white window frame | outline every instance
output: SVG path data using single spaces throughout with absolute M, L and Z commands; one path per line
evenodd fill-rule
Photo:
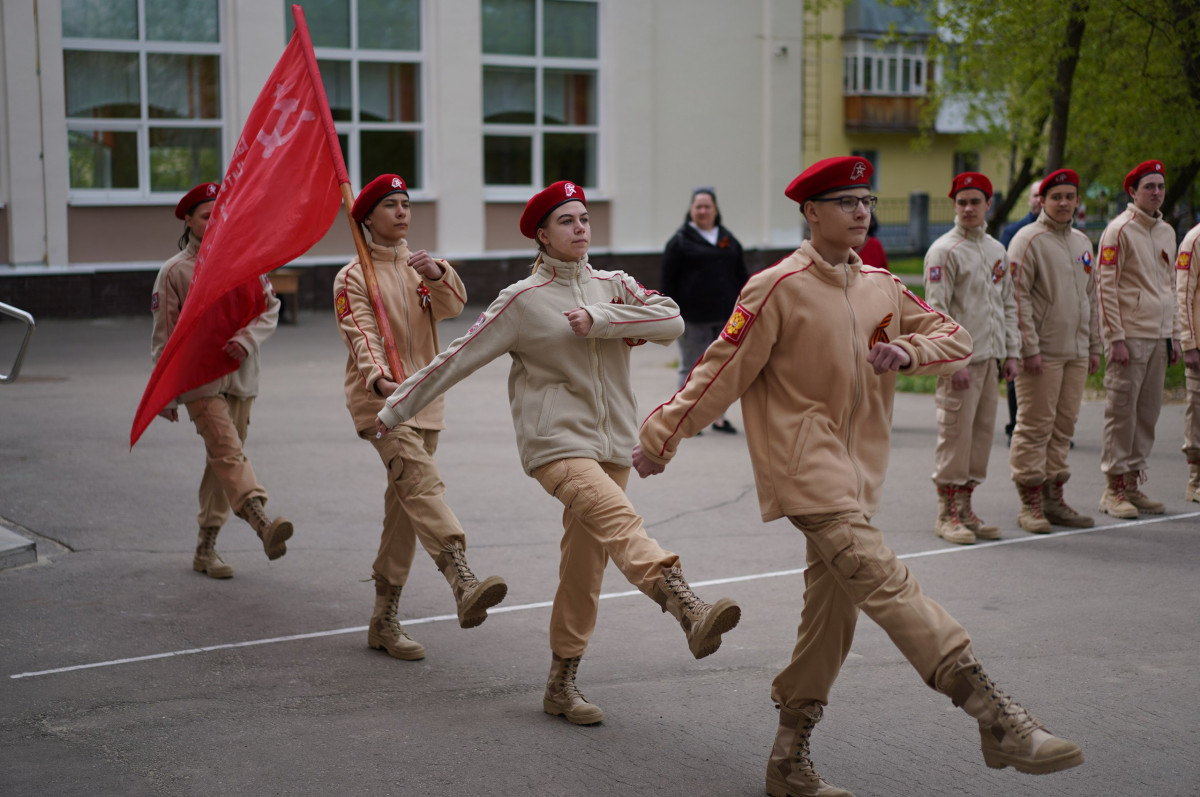
M 592 59 L 542 56 L 544 44 L 544 0 L 535 0 L 535 54 L 531 56 L 490 54 L 483 52 L 480 41 L 481 63 L 480 79 L 482 100 L 483 71 L 490 67 L 533 68 L 535 75 L 535 118 L 532 124 L 494 124 L 482 120 L 482 105 L 479 110 L 482 127 L 480 147 L 484 147 L 483 137 L 491 135 L 532 137 L 532 185 L 490 185 L 486 183 L 486 175 L 482 174 L 485 201 L 527 201 L 531 190 L 540 190 L 548 184 L 543 173 L 544 134 L 580 133 L 595 136 L 595 185 L 583 185 L 596 197 L 602 196 L 603 168 L 602 121 L 605 113 L 602 88 L 603 18 L 603 3 L 598 0 L 564 0 L 568 2 L 592 2 L 596 7 L 596 34 L 597 56 Z M 549 125 L 544 122 L 544 72 L 548 71 L 586 71 L 595 74 L 594 86 L 596 123 L 592 125 Z M 487 168 L 481 158 L 481 167 Z
M 351 120 L 334 121 L 335 130 L 340 135 L 346 135 L 349 143 L 346 162 L 347 172 L 356 195 L 364 186 L 359 185 L 362 159 L 360 133 L 364 131 L 414 131 L 419 133 L 418 156 L 421 185 L 410 190 L 410 199 L 425 200 L 432 196 L 429 150 L 427 99 L 431 90 L 427 57 L 427 45 L 429 26 L 426 0 L 418 0 L 420 24 L 419 39 L 420 49 L 414 50 L 362 49 L 358 47 L 358 0 L 349 0 L 350 47 L 313 46 L 316 60 L 342 61 L 351 64 Z M 420 69 L 420 82 L 419 122 L 360 122 L 361 106 L 359 64 L 364 63 L 405 63 L 418 64 Z M 408 182 L 411 175 L 401 175 Z
M 62 58 L 65 78 L 65 55 L 67 51 L 95 51 L 138 54 L 139 92 L 139 117 L 102 119 L 65 117 L 68 150 L 64 155 L 69 158 L 70 131 L 90 131 L 135 132 L 137 136 L 138 188 L 130 189 L 68 187 L 68 203 L 77 206 L 100 205 L 173 204 L 178 198 L 179 190 L 153 192 L 151 186 L 149 128 L 211 128 L 217 130 L 220 144 L 218 181 L 222 178 L 225 165 L 228 98 L 226 72 L 228 59 L 225 52 L 222 3 L 216 3 L 218 41 L 214 43 L 146 40 L 145 0 L 137 0 L 138 39 L 109 39 L 62 37 Z M 219 116 L 214 119 L 151 119 L 148 114 L 147 54 L 215 55 L 219 58 L 218 77 L 220 92 Z
M 922 42 L 896 42 L 885 44 L 881 50 L 876 39 L 857 38 L 845 40 L 844 48 L 843 95 L 848 96 L 869 96 L 922 97 L 927 96 L 934 61 L 928 55 L 928 47 Z M 896 85 L 893 89 L 885 78 L 896 69 Z M 867 86 L 866 75 L 868 64 L 872 78 L 871 83 Z M 907 74 L 909 81 L 909 90 L 903 90 L 904 79 Z M 919 80 L 916 67 L 917 63 L 921 64 Z

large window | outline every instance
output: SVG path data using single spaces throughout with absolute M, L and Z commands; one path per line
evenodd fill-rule
M 847 39 L 844 43 L 844 95 L 860 95 L 924 96 L 927 92 L 927 85 L 931 80 L 930 67 L 924 43 L 891 43 L 880 46 L 875 39 Z
M 484 182 L 488 186 L 540 187 L 558 180 L 571 180 L 589 188 L 597 184 L 599 68 L 598 3 L 591 0 L 481 0 L 482 22 L 482 101 Z
M 72 198 L 137 200 L 162 191 L 173 195 L 200 182 L 221 180 L 223 116 L 221 92 L 221 51 L 218 0 L 62 0 L 63 48 L 70 187 Z
M 423 143 L 424 134 L 421 0 L 306 0 L 303 5 L 322 79 L 349 173 L 360 187 L 382 173 L 400 173 L 414 193 L 425 186 Z M 288 36 L 294 29 L 290 7 L 296 0 L 284 0 Z

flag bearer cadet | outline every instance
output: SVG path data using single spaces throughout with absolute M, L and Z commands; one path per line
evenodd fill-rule
M 379 414 L 380 431 L 418 415 L 431 401 L 484 365 L 505 354 L 512 360 L 509 382 L 512 415 L 523 469 L 564 506 L 559 581 L 551 611 L 549 639 L 553 659 L 543 698 L 543 711 L 583 726 L 602 722 L 605 712 L 587 700 L 576 684 L 577 670 L 595 626 L 604 569 L 610 557 L 625 577 L 680 623 L 695 659 L 713 654 L 740 617 L 740 607 L 728 598 L 709 605 L 695 595 L 684 577 L 678 556 L 665 550 L 646 534 L 643 522 L 625 494 L 636 433 L 636 404 L 630 376 L 630 350 L 648 341 L 669 346 L 685 329 L 677 304 L 667 296 L 647 290 L 624 272 L 599 270 L 589 265 L 590 223 L 583 190 L 572 182 L 558 181 L 532 197 L 519 220 L 522 234 L 536 241 L 539 250 L 530 276 L 505 288 L 462 338 L 398 387 Z
M 1185 410 L 1185 425 L 1183 451 L 1188 463 L 1189 478 L 1185 492 L 1186 500 L 1200 503 L 1200 293 L 1197 289 L 1198 283 L 1197 262 L 1200 257 L 1200 225 L 1196 225 L 1186 234 L 1179 248 L 1175 271 L 1179 322 L 1181 326 L 1180 348 L 1183 353 L 1187 402 Z
M 241 362 L 236 371 L 181 395 L 157 414 L 172 422 L 178 421 L 178 406 L 183 403 L 205 444 L 206 464 L 199 489 L 198 540 L 192 568 L 213 578 L 230 578 L 234 571 L 215 550 L 215 541 L 232 508 L 235 514 L 250 524 L 261 540 L 268 558 L 274 560 L 286 554 L 286 542 L 293 534 L 293 524 L 285 517 L 269 518 L 264 509 L 269 494 L 257 480 L 251 463 L 243 450 L 253 401 L 258 391 L 260 346 L 276 329 L 280 304 L 266 276 L 260 277 L 266 309 L 224 343 L 225 353 Z M 176 206 L 175 215 L 186 225 L 178 244 L 181 251 L 162 266 L 154 284 L 151 306 L 153 319 L 151 359 L 157 363 L 177 322 L 190 285 L 196 259 L 220 187 L 214 183 L 203 183 L 188 191 Z
M 740 397 L 764 522 L 785 517 L 804 534 L 807 546 L 804 602 L 792 662 L 773 680 L 772 697 L 779 708 L 778 731 L 765 774 L 767 794 L 845 797 L 851 792 L 830 785 L 816 771 L 810 756 L 809 740 L 851 645 L 860 609 L 881 626 L 926 682 L 978 720 L 984 763 L 1039 775 L 1081 763 L 1080 748 L 1051 734 L 1030 714 L 997 688 L 974 655 L 967 631 L 938 604 L 925 596 L 915 578 L 884 542 L 881 531 L 869 522 L 877 510 L 888 458 L 896 372 L 950 374 L 962 369 L 971 355 L 971 335 L 955 321 L 925 304 L 886 270 L 864 266 L 852 248 L 863 243 L 875 198 L 869 195 L 870 162 L 858 157 L 835 157 L 811 165 L 784 192 L 800 205 L 812 234 L 793 255 L 750 278 L 721 337 L 711 345 L 682 389 L 645 419 L 634 461 L 642 477 L 663 471 L 682 439 L 693 435 Z
M 487 617 L 487 609 L 502 601 L 508 591 L 505 581 L 496 575 L 479 581 L 467 563 L 465 531 L 445 500 L 445 488 L 433 459 L 444 422 L 444 402 L 439 399 L 383 435 L 377 435 L 375 416 L 401 380 L 433 359 L 439 349 L 436 322 L 461 314 L 467 295 L 461 278 L 448 262 L 432 258 L 426 250 L 410 251 L 406 240 L 412 216 L 407 186 L 399 175 L 383 174 L 366 185 L 352 207 L 352 217 L 368 229 L 375 276 L 405 374 L 390 373 L 383 337 L 371 302 L 362 265 L 357 257 L 340 270 L 334 281 L 333 294 L 337 322 L 348 351 L 345 373 L 346 403 L 359 437 L 373 444 L 387 471 L 382 538 L 373 569 L 376 597 L 368 632 L 369 645 L 402 660 L 422 660 L 426 649 L 409 635 L 397 619 L 398 605 L 419 541 L 453 589 L 460 627 L 478 627 Z
M 954 178 L 949 195 L 954 203 L 956 226 L 933 242 L 925 257 L 925 296 L 931 307 L 961 324 L 969 332 L 974 347 L 969 363 L 951 374 L 938 377 L 936 393 L 938 436 L 933 477 L 940 504 L 935 533 L 951 543 L 972 544 L 977 539 L 989 540 L 1000 539 L 999 529 L 980 520 L 972 508 L 972 492 L 985 478 L 992 445 L 998 397 L 997 382 L 999 361 L 1003 378 L 1008 382 L 1016 377 L 1019 359 L 1019 340 L 1016 321 L 1016 306 L 1004 247 L 986 232 L 986 219 L 992 200 L 992 185 L 986 175 L 966 171 Z
M 1072 225 L 1079 200 L 1077 172 L 1063 168 L 1050 173 L 1040 184 L 1043 206 L 1039 219 L 1017 231 L 1008 249 L 1018 310 L 1018 327 L 1021 337 L 1022 369 L 1016 380 L 1018 411 L 1010 452 L 1012 477 L 1020 497 L 1019 526 L 1032 533 L 1049 533 L 1052 523 L 1084 527 L 1092 524 L 1064 502 L 1064 485 L 1070 476 L 1067 460 L 1087 376 L 1098 369 L 1100 350 L 1091 241 Z
M 1133 201 L 1107 225 L 1101 237 L 1097 295 L 1107 361 L 1104 379 L 1106 398 L 1101 467 L 1107 484 L 1099 508 L 1115 518 L 1135 518 L 1141 513 L 1162 515 L 1166 506 L 1143 493 L 1139 484 L 1145 481 L 1147 460 L 1153 445 L 1155 428 L 1162 406 L 1166 366 L 1175 363 L 1180 355 L 1180 317 L 1176 312 L 1173 258 L 1176 250 L 1174 228 L 1164 220 L 1159 210 L 1166 194 L 1163 163 L 1153 160 L 1141 163 L 1125 177 L 1124 189 Z

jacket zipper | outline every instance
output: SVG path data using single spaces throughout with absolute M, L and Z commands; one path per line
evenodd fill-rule
M 405 339 L 406 338 L 408 357 L 408 363 L 414 363 L 416 361 L 411 331 L 412 327 L 409 317 L 409 310 L 407 298 L 404 294 L 406 287 L 398 263 L 398 248 L 393 246 L 393 260 L 392 262 L 393 270 L 400 284 L 402 301 L 400 303 L 404 317 L 406 329 Z
M 862 476 L 851 446 L 854 416 L 859 405 L 861 396 L 861 367 L 854 309 L 849 297 L 850 271 L 849 264 L 844 264 L 845 276 L 844 293 L 850 317 L 850 329 L 853 348 L 855 381 L 855 392 L 850 414 L 847 421 L 846 444 L 847 455 L 855 469 L 857 483 L 856 492 L 856 497 L 861 503 L 862 495 Z
M 612 456 L 613 447 L 608 423 L 606 395 L 604 385 L 602 361 L 597 339 L 588 338 L 589 356 L 595 381 L 595 392 L 597 396 L 597 420 L 600 428 L 605 449 L 603 455 L 606 459 Z M 572 277 L 572 289 L 578 306 L 583 307 L 587 304 L 582 285 L 582 267 Z

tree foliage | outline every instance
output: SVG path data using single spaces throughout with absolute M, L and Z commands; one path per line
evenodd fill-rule
M 929 46 L 943 66 L 937 77 L 934 102 L 966 102 L 975 144 L 999 147 L 1011 155 L 1007 183 L 1005 206 L 996 214 L 1001 222 L 1015 203 L 1022 203 L 1027 186 L 1047 172 L 1065 165 L 1079 172 L 1084 189 L 1123 204 L 1123 176 L 1135 165 L 1147 159 L 1160 159 L 1167 167 L 1168 194 L 1163 212 L 1169 215 L 1177 200 L 1189 194 L 1200 167 L 1200 0 L 1069 0 L 1062 3 L 1028 0 L 890 0 L 895 5 L 918 9 L 929 17 L 939 35 Z

